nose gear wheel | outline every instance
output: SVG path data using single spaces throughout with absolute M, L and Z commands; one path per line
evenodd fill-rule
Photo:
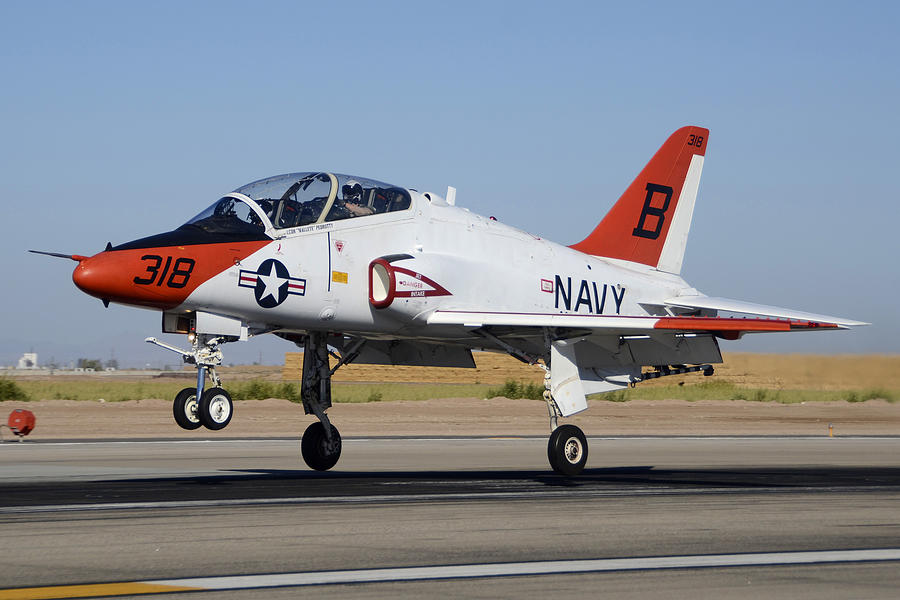
M 227 391 L 220 387 L 221 381 L 216 371 L 216 367 L 222 364 L 222 352 L 218 346 L 237 338 L 217 337 L 203 334 L 188 336 L 192 344 L 191 351 L 186 351 L 159 341 L 155 338 L 149 337 L 145 341 L 180 354 L 185 363 L 197 365 L 197 388 L 184 388 L 175 398 L 173 404 L 173 415 L 177 424 L 185 429 L 192 430 L 204 426 L 211 430 L 220 430 L 227 426 L 233 415 L 233 402 Z M 206 390 L 206 378 L 208 374 L 214 386 Z
M 185 388 L 178 393 L 175 398 L 173 404 L 173 415 L 177 424 L 184 429 L 189 430 L 193 430 L 198 428 L 202 425 L 198 416 L 198 404 L 196 396 L 196 388 Z
M 220 430 L 227 426 L 231 419 L 233 414 L 233 403 L 231 398 L 227 391 L 220 387 L 214 387 L 204 391 L 199 406 L 198 410 L 200 422 L 207 428 L 211 430 Z

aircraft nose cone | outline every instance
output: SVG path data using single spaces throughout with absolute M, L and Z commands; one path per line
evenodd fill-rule
M 109 299 L 110 295 L 112 279 L 114 279 L 115 273 L 110 271 L 103 258 L 104 252 L 91 257 L 85 258 L 78 263 L 73 272 L 72 278 L 74 283 L 79 289 L 88 294 L 103 299 Z

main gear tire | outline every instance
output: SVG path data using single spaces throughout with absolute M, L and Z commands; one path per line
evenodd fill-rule
M 205 390 L 199 403 L 198 414 L 201 424 L 211 430 L 220 430 L 226 427 L 229 423 L 233 415 L 233 403 L 231 398 L 227 391 L 219 387 L 215 387 Z
M 175 422 L 182 428 L 188 430 L 194 430 L 202 426 L 198 414 L 199 404 L 196 397 L 196 388 L 185 388 L 178 393 L 175 398 L 173 404 L 173 414 Z
M 306 464 L 312 469 L 319 471 L 326 471 L 332 468 L 339 460 L 341 453 L 341 437 L 336 427 L 331 426 L 331 442 L 327 438 L 325 426 L 322 422 L 313 422 L 305 431 L 301 440 L 301 454 Z
M 548 441 L 548 460 L 554 471 L 565 476 L 577 476 L 584 470 L 588 456 L 588 446 L 586 438 L 581 429 L 571 424 L 564 424 L 553 431 Z

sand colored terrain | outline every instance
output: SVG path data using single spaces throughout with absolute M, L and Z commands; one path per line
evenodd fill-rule
M 840 401 L 790 404 L 728 400 L 689 402 L 678 400 L 635 400 L 625 403 L 591 400 L 590 409 L 569 420 L 594 435 L 827 435 L 830 422 L 836 435 L 900 435 L 900 404 L 874 400 L 857 404 Z M 2 418 L 15 408 L 26 408 L 36 413 L 38 424 L 30 439 L 111 438 L 173 438 L 272 437 L 297 436 L 312 420 L 297 404 L 275 399 L 237 402 L 233 421 L 223 432 L 183 431 L 173 423 L 169 398 L 110 403 L 62 400 L 44 400 L 33 402 L 2 402 L 0 410 Z M 473 398 L 452 398 L 402 402 L 377 402 L 361 404 L 336 404 L 329 412 L 344 436 L 436 435 L 486 435 L 493 436 L 544 435 L 549 431 L 545 405 L 541 401 Z M 900 389 L 900 356 L 825 356 L 730 354 L 716 369 L 716 378 L 743 386 L 773 389 Z M 477 369 L 454 369 L 350 365 L 337 372 L 336 382 L 417 382 L 501 384 L 508 379 L 539 383 L 544 371 L 502 355 L 476 353 Z M 299 371 L 298 355 L 289 355 L 286 367 L 234 367 L 223 369 L 225 381 L 258 378 L 276 381 Z M 676 383 L 681 378 L 688 384 L 705 379 L 695 373 L 639 384 L 645 386 Z M 191 373 L 180 374 L 189 380 Z
M 830 422 L 836 435 L 900 435 L 900 404 L 875 400 L 862 403 L 831 402 L 788 405 L 742 401 L 707 401 L 701 402 L 636 400 L 626 403 L 590 401 L 590 409 L 568 420 L 594 436 L 637 435 L 800 435 L 827 436 Z M 302 406 L 283 400 L 244 401 L 236 403 L 234 417 L 229 427 L 219 433 L 202 429 L 191 432 L 180 429 L 172 420 L 171 401 L 159 399 L 110 403 L 57 400 L 30 402 L 4 402 L 0 407 L 6 413 L 16 408 L 25 408 L 36 413 L 37 427 L 28 439 L 162 438 L 207 439 L 238 437 L 275 437 L 298 436 L 314 418 L 304 415 Z M 454 398 L 435 400 L 333 405 L 328 414 L 344 436 L 458 436 L 471 435 L 498 436 L 543 435 L 549 433 L 546 408 L 544 402 L 528 400 Z M 7 431 L 3 431 L 4 440 L 12 439 Z
M 900 391 L 900 355 L 789 355 L 731 353 L 724 355 L 724 363 L 715 365 L 715 380 L 729 382 L 744 387 L 755 387 L 771 389 L 809 389 L 832 390 L 881 388 Z M 364 365 L 351 364 L 341 367 L 334 376 L 335 382 L 417 382 L 501 384 L 510 379 L 521 382 L 541 383 L 544 372 L 540 367 L 525 364 L 506 355 L 478 351 L 474 354 L 476 369 Z M 298 380 L 303 353 L 287 353 L 281 377 L 286 380 Z M 702 379 L 698 374 L 681 375 L 646 382 L 640 385 L 671 385 L 681 381 L 688 383 Z

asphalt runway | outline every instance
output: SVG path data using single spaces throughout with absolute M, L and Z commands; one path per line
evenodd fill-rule
M 300 460 L 298 440 L 164 441 L 0 444 L 0 598 L 142 597 L 163 592 L 169 598 L 296 598 L 330 593 L 342 597 L 543 597 L 563 591 L 581 596 L 735 598 L 895 598 L 900 585 L 900 438 L 673 438 L 590 438 L 589 467 L 579 479 L 560 478 L 548 471 L 544 438 L 345 439 L 342 461 L 329 473 L 310 472 Z

